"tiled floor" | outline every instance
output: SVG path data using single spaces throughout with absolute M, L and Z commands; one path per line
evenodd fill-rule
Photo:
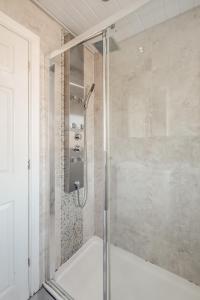
M 32 297 L 31 296 L 30 300 L 55 300 L 43 287 L 41 290 Z

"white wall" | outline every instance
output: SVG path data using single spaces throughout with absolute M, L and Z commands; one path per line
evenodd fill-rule
M 46 246 L 47 230 L 48 228 L 47 223 L 48 193 L 49 186 L 48 157 L 48 66 L 45 61 L 45 55 L 57 48 L 61 45 L 61 39 L 62 35 L 61 31 L 62 27 L 37 7 L 29 0 L 0 0 L 0 10 L 39 36 L 41 40 L 40 59 L 40 110 L 40 180 L 41 178 L 40 187 L 40 262 L 41 274 L 40 282 L 44 281 L 45 271 L 45 258 L 47 251 Z

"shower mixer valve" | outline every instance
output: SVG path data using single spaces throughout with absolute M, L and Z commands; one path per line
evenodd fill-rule
M 80 133 L 75 133 L 75 137 L 74 135 L 75 140 L 81 140 L 82 136 Z
M 75 145 L 75 148 L 74 146 L 73 151 L 78 152 L 80 152 L 80 146 L 79 145 Z
M 75 181 L 74 184 L 75 188 L 78 189 L 80 188 L 80 182 L 79 181 Z
M 71 127 L 72 129 L 76 129 L 77 128 L 77 124 L 76 123 L 72 123 Z

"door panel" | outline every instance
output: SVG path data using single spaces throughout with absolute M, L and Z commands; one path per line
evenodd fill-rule
M 5 88 L 1 86 L 0 87 L 0 128 L 3 130 L 0 130 L 0 142 L 1 146 L 0 149 L 0 172 L 4 171 L 4 172 L 8 171 L 10 164 L 10 160 L 12 156 L 11 150 L 12 140 L 12 136 L 13 120 L 12 115 L 13 117 L 13 94 L 12 89 Z
M 27 166 L 28 158 L 28 42 L 14 33 L 0 25 L 0 123 L 0 300 L 27 300 L 29 295 L 28 288 L 28 170 Z
M 9 44 L 5 41 L 5 43 L 4 44 L 2 40 L 0 43 L 0 54 L 1 52 L 0 61 L 0 70 L 3 71 L 7 72 L 11 72 L 13 71 L 14 61 L 13 63 L 14 53 L 14 48 Z
M 13 263 L 14 251 L 14 232 L 13 215 L 14 209 L 13 204 L 11 201 L 10 203 L 6 203 L 1 205 L 0 208 L 0 232 L 1 242 L 4 246 L 0 248 L 0 261 L 1 269 L 5 271 L 4 272 L 0 272 L 0 294 L 7 290 L 12 284 L 13 283 L 14 275 L 14 267 Z

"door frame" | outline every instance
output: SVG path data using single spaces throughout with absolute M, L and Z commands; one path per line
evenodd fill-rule
M 29 160 L 27 163 L 27 167 L 29 170 L 29 189 L 28 200 L 29 210 L 28 214 L 29 222 L 28 226 L 29 230 L 28 244 L 29 251 L 28 255 L 29 259 L 27 263 L 29 266 L 28 274 L 29 278 L 29 293 L 31 297 L 40 287 L 40 283 L 39 252 L 39 168 L 40 164 L 39 157 L 39 141 L 40 133 L 39 135 L 40 109 L 39 111 L 40 103 L 40 38 L 29 30 L 9 17 L 0 10 L 0 24 L 6 28 L 20 36 L 24 39 L 28 41 L 29 71 L 29 100 L 28 123 L 29 138 L 28 136 L 29 143 L 28 147 L 29 155 Z

